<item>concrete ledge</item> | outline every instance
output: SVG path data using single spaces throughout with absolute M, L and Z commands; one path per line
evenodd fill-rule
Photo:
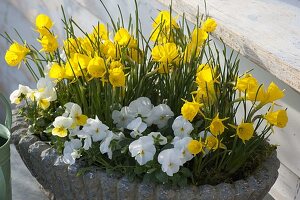
M 222 38 L 226 45 L 239 52 L 248 59 L 277 77 L 295 90 L 300 92 L 300 2 L 297 0 L 268 0 L 264 1 L 254 0 L 243 1 L 237 0 L 226 1 L 212 0 L 206 1 L 209 14 L 217 20 L 219 25 L 214 35 Z M 195 16 L 197 13 L 197 7 L 199 4 L 200 14 L 205 13 L 203 1 L 193 0 L 172 0 L 173 9 L 180 14 L 185 13 L 188 20 L 195 22 Z M 171 0 L 157 0 L 165 5 L 170 5 Z

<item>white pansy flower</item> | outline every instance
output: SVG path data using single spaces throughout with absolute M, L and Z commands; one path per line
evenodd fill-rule
M 104 124 L 99 120 L 97 116 L 93 119 L 89 118 L 87 121 L 86 126 L 85 124 L 82 130 L 90 134 L 94 142 L 97 142 L 102 140 L 107 137 L 107 132 L 109 128 L 109 127 Z
M 63 156 L 63 160 L 66 164 L 70 164 L 70 165 L 74 164 L 76 159 L 81 157 L 81 153 L 80 155 L 79 150 L 82 146 L 82 144 L 80 140 L 78 139 L 73 139 L 69 141 L 66 141 L 64 144 Z
M 64 105 L 64 106 L 66 109 L 64 114 L 63 115 L 63 116 L 67 116 L 72 118 L 77 126 L 81 126 L 85 125 L 85 124 L 87 120 L 87 116 L 82 114 L 82 110 L 80 106 L 78 104 L 70 102 L 69 102 Z
M 158 128 L 162 128 L 166 126 L 168 122 L 169 119 L 174 116 L 174 114 L 171 110 L 169 106 L 165 104 L 161 104 L 157 106 L 156 106 L 152 109 L 151 114 L 149 118 L 151 119 L 152 123 L 158 126 Z
M 181 151 L 175 148 L 171 148 L 173 149 L 167 149 L 160 152 L 158 156 L 158 161 L 162 166 L 162 171 L 166 173 L 167 173 L 168 176 L 173 176 L 173 174 L 178 172 L 182 164 L 182 160 L 180 159 Z
M 113 131 L 108 131 L 107 133 L 107 137 L 103 140 L 102 141 L 100 145 L 100 152 L 103 154 L 107 153 L 107 154 L 110 160 L 111 158 L 112 160 L 112 150 L 110 146 L 111 141 L 114 140 L 119 140 L 123 138 L 124 137 L 123 133 L 119 133 L 118 135 L 112 132 Z
M 167 138 L 163 136 L 160 132 L 152 132 L 147 135 L 150 136 L 154 138 L 154 142 L 156 139 L 160 145 L 165 145 L 167 142 Z
M 21 100 L 22 95 L 24 98 L 28 98 L 32 92 L 32 88 L 31 90 L 28 86 L 26 86 L 19 84 L 19 85 L 18 89 L 12 92 L 10 96 L 10 99 L 11 103 L 15 104 L 19 104 L 20 103 L 22 99 Z
M 43 78 L 43 77 L 39 79 L 37 83 L 37 89 L 34 93 L 34 96 L 38 104 L 38 106 L 45 110 L 46 109 L 50 106 L 50 102 L 53 101 L 55 101 L 57 99 L 57 95 L 54 87 L 55 87 L 54 83 L 48 78 Z
M 116 124 L 117 128 L 126 128 L 129 123 L 133 120 L 134 120 L 137 115 L 132 112 L 129 108 L 130 107 L 123 107 L 121 110 L 121 111 L 114 110 L 112 113 L 112 115 L 113 123 Z
M 153 160 L 154 154 L 155 156 L 156 149 L 154 145 L 154 141 L 152 137 L 153 136 L 144 136 L 132 142 L 129 146 L 129 150 L 131 154 L 132 157 L 135 157 L 135 160 L 141 165 L 143 165 L 147 163 L 148 161 Z
M 172 128 L 174 132 L 174 135 L 179 137 L 182 138 L 190 136 L 190 134 L 193 130 L 194 129 L 191 123 L 187 120 L 182 117 L 184 116 L 178 116 L 174 121 L 172 125 Z
M 188 151 L 187 146 L 191 140 L 194 140 L 190 137 L 179 138 L 178 136 L 176 137 L 175 137 L 172 143 L 173 143 L 174 147 L 174 148 L 178 149 L 181 153 L 180 158 L 182 162 L 182 165 L 186 162 L 192 159 L 193 157 L 193 155 Z
M 143 119 L 147 124 L 149 127 L 152 123 L 151 120 L 147 118 L 150 116 L 153 106 L 149 98 L 145 97 L 139 97 L 139 98 L 133 101 L 129 104 L 129 108 L 133 113 L 142 117 Z
M 82 130 L 78 130 L 80 131 L 77 131 L 77 136 L 82 139 L 83 139 L 84 143 L 83 148 L 86 150 L 88 150 L 92 145 L 91 133 L 90 132 L 86 132 Z
M 53 123 L 54 128 L 52 130 L 52 134 L 55 135 L 60 136 L 58 137 L 63 137 L 67 136 L 67 129 L 68 129 L 72 126 L 73 122 L 73 119 L 68 117 L 67 117 L 60 116 L 56 117 L 54 122 Z
M 142 133 L 146 130 L 147 126 L 147 124 L 142 121 L 141 117 L 139 117 L 129 123 L 127 127 L 127 129 L 132 130 L 131 134 L 130 132 L 131 137 L 136 138 L 138 136 L 142 136 L 142 134 L 140 133 Z

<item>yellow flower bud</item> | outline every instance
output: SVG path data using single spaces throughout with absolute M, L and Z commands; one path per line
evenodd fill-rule
M 6 53 L 5 56 L 5 60 L 9 66 L 16 66 L 21 63 L 21 62 L 30 51 L 25 45 L 23 46 L 19 44 L 16 42 L 14 42 L 9 48 Z
M 191 42 L 198 46 L 202 46 L 205 41 L 208 37 L 207 31 L 206 33 L 203 29 L 199 28 L 198 29 L 194 29 L 194 32 L 193 30 L 192 35 Z

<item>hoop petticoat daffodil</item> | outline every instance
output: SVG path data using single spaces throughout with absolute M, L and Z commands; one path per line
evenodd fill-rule
M 49 32 L 53 25 L 53 23 L 49 16 L 48 16 L 44 14 L 40 14 L 36 17 L 35 21 L 36 29 L 37 27 L 36 31 L 40 33 L 41 36 L 49 33 Z
M 30 49 L 26 47 L 26 43 L 25 45 L 20 45 L 19 43 L 15 42 L 9 47 L 5 55 L 5 60 L 8 65 L 12 67 L 15 66 L 16 66 L 20 67 L 21 61 L 25 59 L 25 57 L 29 52 L 30 54 Z
M 247 123 L 243 122 L 237 126 L 230 124 L 229 125 L 235 129 L 236 129 L 236 134 L 243 142 L 244 143 L 252 138 L 254 134 L 254 128 L 253 123 Z
M 275 126 L 280 128 L 284 128 L 286 125 L 288 121 L 288 118 L 286 110 L 278 110 L 274 112 L 274 104 L 273 104 L 269 112 L 265 115 L 263 116 L 267 121 L 270 125 Z
M 193 120 L 198 113 L 201 113 L 200 109 L 204 104 L 196 102 L 192 94 L 193 101 L 191 102 L 188 101 L 183 99 L 181 100 L 185 101 L 184 105 L 181 108 L 181 113 L 182 115 L 186 120 L 193 121 Z
M 192 140 L 188 143 L 187 148 L 189 152 L 195 156 L 196 155 L 201 152 L 203 152 L 203 145 L 201 141 L 201 137 L 200 140 Z
M 212 121 L 209 127 L 207 128 L 209 128 L 211 133 L 215 136 L 219 135 L 223 133 L 226 127 L 224 126 L 223 121 L 227 120 L 229 118 L 225 118 L 221 119 L 219 117 L 219 112 L 213 120 L 212 118 Z
M 217 26 L 217 24 L 215 20 L 211 18 L 207 18 L 206 21 L 204 21 L 202 28 L 203 30 L 207 32 L 211 32 L 215 31 L 215 30 Z

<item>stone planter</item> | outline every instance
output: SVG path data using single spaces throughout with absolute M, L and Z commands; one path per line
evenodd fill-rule
M 44 142 L 40 141 L 33 135 L 27 134 L 27 125 L 22 118 L 16 115 L 17 111 L 13 111 L 12 140 L 16 147 L 24 162 L 33 175 L 38 181 L 51 199 L 84 200 L 94 199 L 115 200 L 130 200 L 134 199 L 143 200 L 163 200 L 167 199 L 202 200 L 216 200 L 214 199 L 228 200 L 263 199 L 270 189 L 276 180 L 278 175 L 278 169 L 280 164 L 275 153 L 269 158 L 247 179 L 239 180 L 231 184 L 224 183 L 214 186 L 208 185 L 198 186 L 190 186 L 183 188 L 170 188 L 163 185 L 156 185 L 134 182 L 130 182 L 127 178 L 110 175 L 95 167 L 89 172 L 81 176 L 75 176 L 80 168 L 80 163 L 69 166 L 64 163 L 54 149 Z

